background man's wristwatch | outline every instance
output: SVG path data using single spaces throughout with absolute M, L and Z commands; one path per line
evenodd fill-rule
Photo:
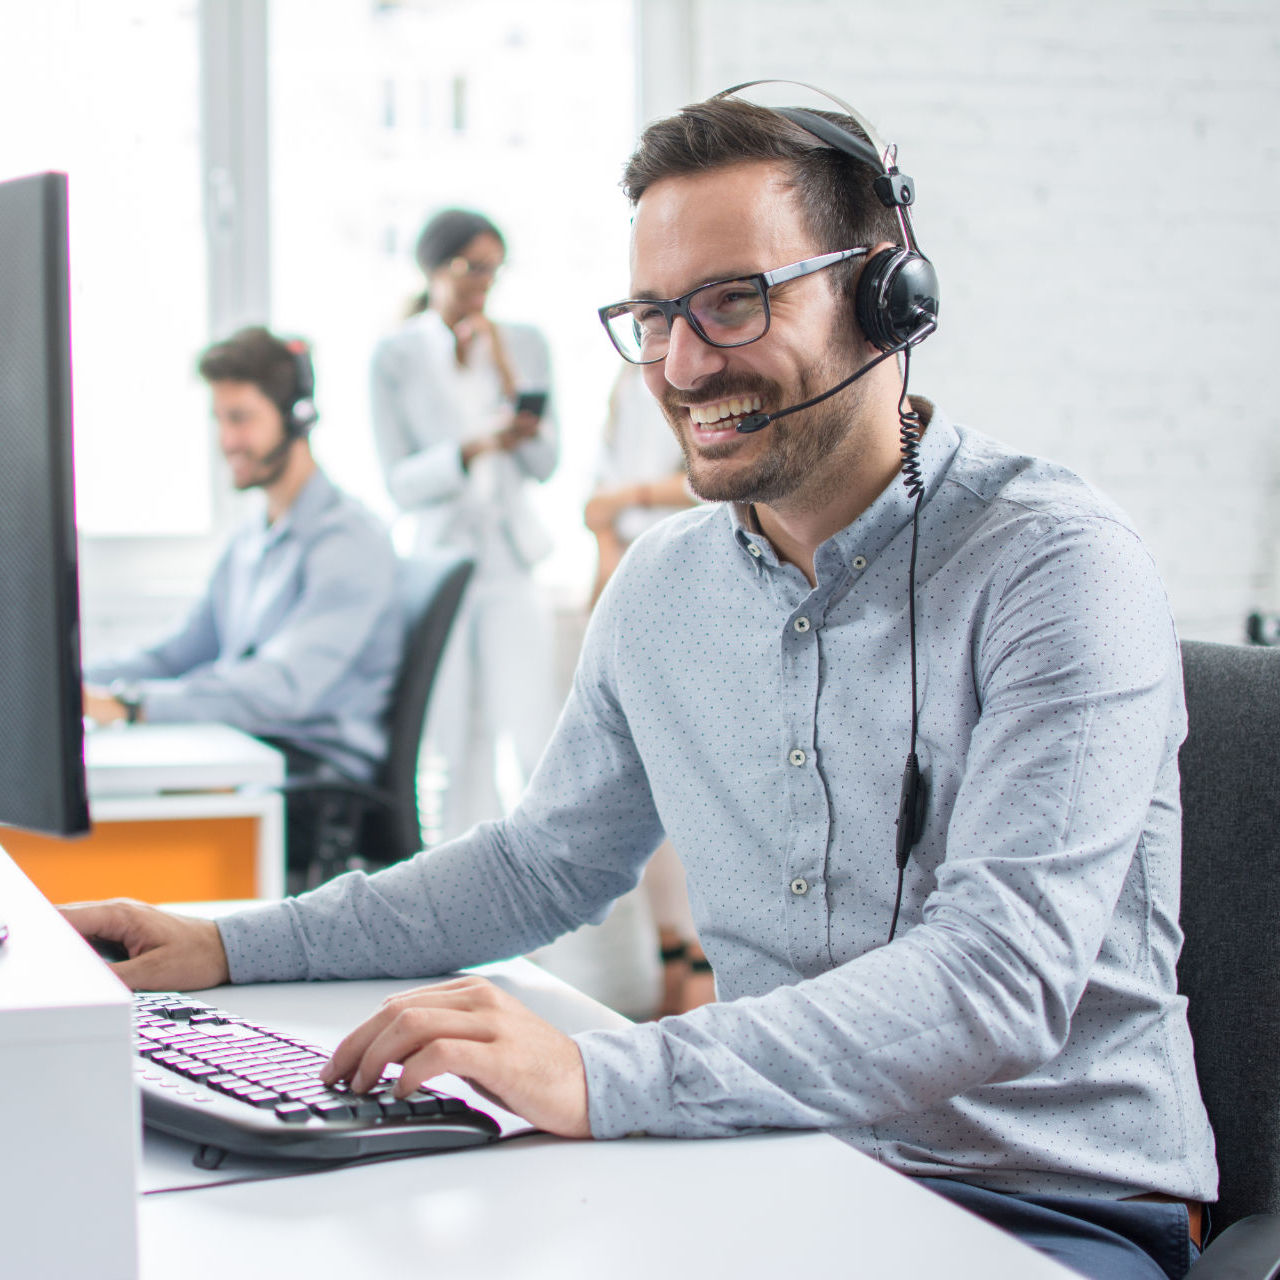
M 128 724 L 134 724 L 139 721 L 143 705 L 139 686 L 136 682 L 125 680 L 115 680 L 109 687 L 109 692 L 123 708 L 125 713 L 125 719 Z

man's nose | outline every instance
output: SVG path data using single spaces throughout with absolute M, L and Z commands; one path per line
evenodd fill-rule
M 703 340 L 683 316 L 675 316 L 672 322 L 664 364 L 665 377 L 669 384 L 682 390 L 694 390 L 701 379 L 724 368 L 726 361 L 725 349 L 715 347 Z

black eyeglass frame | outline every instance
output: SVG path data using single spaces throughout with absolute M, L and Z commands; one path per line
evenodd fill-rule
M 870 246 L 862 246 L 804 259 L 770 271 L 731 277 L 705 283 L 674 299 L 628 299 L 598 308 L 598 315 L 612 343 L 622 358 L 632 364 L 643 365 L 656 363 L 666 358 L 667 351 L 651 359 L 637 359 L 627 354 L 610 325 L 610 320 L 624 313 L 623 309 L 643 305 L 657 309 L 666 320 L 668 341 L 676 316 L 683 317 L 700 339 L 709 345 L 720 348 L 736 348 L 760 340 L 768 333 L 771 322 L 769 292 L 773 287 L 816 272 L 854 257 L 864 256 L 870 252 Z M 755 284 L 760 294 L 764 313 L 764 324 L 761 332 L 749 338 L 733 342 L 719 342 L 709 337 L 690 307 L 691 299 L 705 290 L 736 282 Z

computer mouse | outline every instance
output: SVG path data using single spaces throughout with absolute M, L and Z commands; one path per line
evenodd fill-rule
M 127 948 L 120 942 L 96 936 L 85 938 L 89 945 L 108 963 L 116 963 L 130 958 Z

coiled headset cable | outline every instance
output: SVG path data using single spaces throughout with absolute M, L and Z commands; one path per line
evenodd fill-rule
M 902 389 L 898 405 L 902 479 L 909 496 L 914 500 L 908 575 L 908 603 L 911 703 L 910 745 L 901 785 L 895 847 L 897 882 L 891 924 L 887 941 L 891 942 L 895 935 L 901 907 L 906 866 L 912 849 L 922 833 L 928 791 L 919 767 L 917 744 L 919 715 L 917 661 L 916 606 L 916 575 L 920 512 L 925 489 L 919 454 L 924 427 L 919 414 L 912 406 L 908 394 L 911 346 L 932 332 L 936 322 L 931 317 L 902 349 L 903 367 Z

